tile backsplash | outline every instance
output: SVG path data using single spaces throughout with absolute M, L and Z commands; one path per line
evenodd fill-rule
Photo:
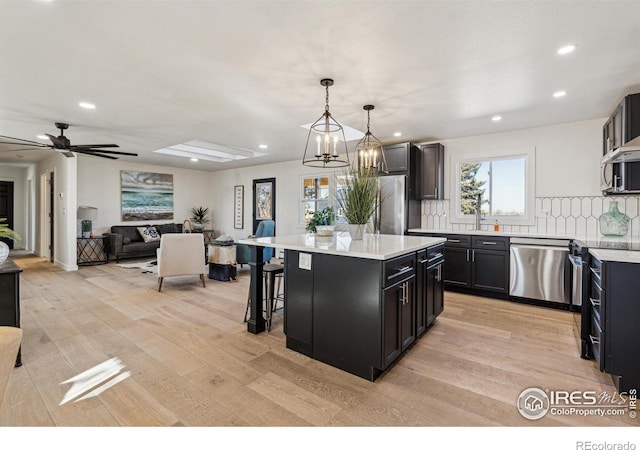
M 530 226 L 520 225 L 500 225 L 501 231 L 510 232 L 520 232 L 536 234 L 550 234 L 579 236 L 596 236 L 600 235 L 598 219 L 602 213 L 608 211 L 611 201 L 617 201 L 619 210 L 629 216 L 631 220 L 627 237 L 636 239 L 640 238 L 640 196 L 587 196 L 583 197 L 535 197 L 535 224 Z M 438 230 L 472 230 L 473 224 L 450 223 L 450 200 L 423 200 L 422 205 L 422 215 L 421 222 L 422 228 Z M 481 223 L 481 229 L 489 231 L 494 229 L 492 223 Z

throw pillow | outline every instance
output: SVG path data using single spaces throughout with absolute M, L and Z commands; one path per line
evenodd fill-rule
M 123 237 L 123 244 L 126 244 L 124 245 L 131 243 L 131 239 L 128 237 Z
M 160 240 L 160 236 L 157 231 L 155 227 L 151 226 L 146 226 L 148 227 L 137 227 L 137 228 L 143 239 L 146 244 L 148 242 Z

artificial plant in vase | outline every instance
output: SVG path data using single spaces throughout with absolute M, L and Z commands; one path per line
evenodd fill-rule
M 333 207 L 326 207 L 320 211 L 315 211 L 312 217 L 306 227 L 306 231 L 312 233 L 317 232 L 317 227 L 322 226 L 327 226 L 332 225 L 335 219 L 335 213 Z
M 192 216 L 191 218 L 193 221 L 193 228 L 198 230 L 202 230 L 205 224 L 209 223 L 209 219 L 207 217 L 208 212 L 208 208 L 200 206 L 191 208 L 191 212 Z
M 10 239 L 19 244 L 22 240 L 18 233 L 11 229 L 8 225 L 4 223 L 7 219 L 5 218 L 0 218 L 0 238 Z M 10 249 L 8 245 L 4 242 L 0 240 L 0 264 L 4 263 L 7 258 L 8 258 Z
M 362 239 L 364 227 L 373 216 L 379 206 L 380 199 L 379 182 L 376 172 L 370 168 L 365 168 L 359 169 L 352 166 L 349 171 L 344 176 L 343 190 L 337 196 L 337 204 L 348 224 L 355 225 L 352 235 L 352 239 Z

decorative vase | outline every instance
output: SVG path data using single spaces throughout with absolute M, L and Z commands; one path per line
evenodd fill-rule
M 618 206 L 618 202 L 615 200 L 611 200 L 608 212 L 602 214 L 598 219 L 601 233 L 606 236 L 616 236 L 618 237 L 627 235 L 630 220 L 629 216 L 619 211 Z
M 8 245 L 4 242 L 0 240 L 0 264 L 3 264 L 8 257 L 9 255 L 10 249 Z
M 367 224 L 349 224 L 349 232 L 352 240 L 363 240 L 364 229 L 366 225 Z
M 316 228 L 316 233 L 318 237 L 328 237 L 333 236 L 334 231 L 336 226 L 332 225 L 317 225 Z
M 194 221 L 192 225 L 193 225 L 193 229 L 196 230 L 200 231 L 204 229 L 204 227 L 203 223 L 195 221 Z

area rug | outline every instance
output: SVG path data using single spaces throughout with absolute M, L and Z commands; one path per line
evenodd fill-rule
M 145 261 L 133 263 L 125 264 L 117 264 L 119 267 L 141 269 L 143 273 L 157 273 L 157 260 L 152 260 L 148 261 Z

